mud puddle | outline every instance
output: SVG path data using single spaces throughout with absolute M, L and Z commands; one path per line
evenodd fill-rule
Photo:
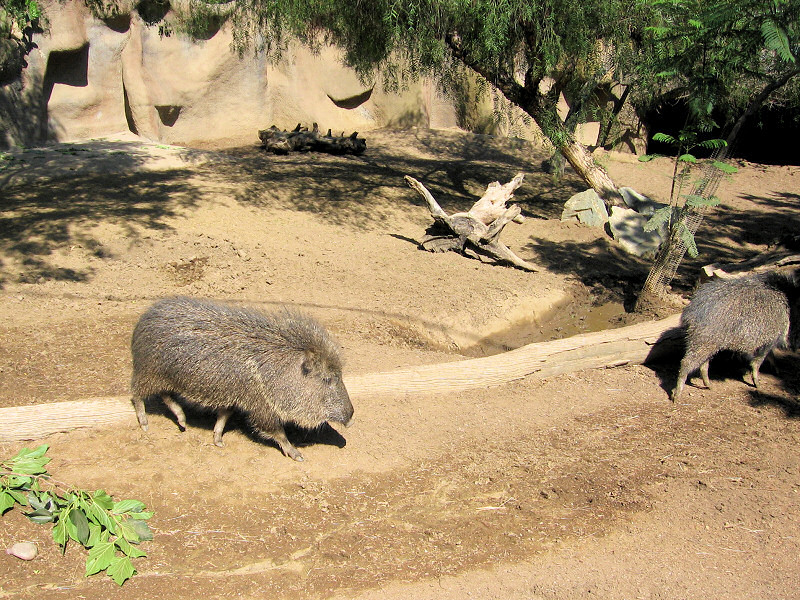
M 621 302 L 610 302 L 596 306 L 590 306 L 571 304 L 557 308 L 539 318 L 534 318 L 517 321 L 512 326 L 484 337 L 471 346 L 462 349 L 461 354 L 472 357 L 487 356 L 509 351 L 530 344 L 554 340 L 592 332 L 615 328 L 621 324 L 621 318 L 626 312 Z

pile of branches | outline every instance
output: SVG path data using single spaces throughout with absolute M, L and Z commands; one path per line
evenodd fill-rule
M 278 154 L 284 155 L 293 152 L 322 152 L 339 155 L 346 154 L 360 155 L 366 151 L 366 139 L 358 137 L 357 132 L 353 132 L 350 136 L 345 136 L 343 131 L 341 136 L 332 136 L 330 128 L 325 136 L 320 135 L 318 126 L 315 122 L 311 131 L 299 124 L 293 131 L 281 130 L 274 125 L 268 129 L 260 130 L 258 134 L 265 150 Z

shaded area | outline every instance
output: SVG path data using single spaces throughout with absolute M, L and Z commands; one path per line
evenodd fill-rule
M 574 275 L 579 281 L 592 290 L 595 305 L 611 301 L 622 303 L 627 311 L 632 310 L 637 295 L 646 277 L 649 267 L 648 261 L 636 257 L 624 251 L 609 238 L 595 239 L 589 242 L 564 241 L 555 244 L 548 240 L 532 238 L 524 248 L 525 252 L 535 256 L 534 262 L 541 265 L 551 272 Z
M 184 171 L 175 170 L 162 172 L 120 173 L 114 176 L 113 183 L 107 178 L 86 177 L 54 182 L 46 186 L 32 185 L 6 189 L 0 202 L 0 252 L 4 258 L 0 268 L 0 285 L 10 278 L 26 282 L 32 282 L 50 279 L 81 281 L 93 275 L 89 269 L 77 270 L 60 267 L 53 263 L 53 254 L 74 244 L 82 245 L 99 258 L 106 256 L 102 246 L 87 233 L 88 229 L 101 222 L 117 224 L 132 242 L 140 235 L 140 228 L 164 229 L 163 219 L 173 215 L 177 210 L 195 204 L 196 194 Z M 36 162 L 36 154 L 30 160 Z
M 749 390 L 750 398 L 750 404 L 755 407 L 775 406 L 781 409 L 787 418 L 794 419 L 800 419 L 800 357 L 797 353 L 777 352 L 773 365 L 769 365 L 770 361 L 766 361 L 764 366 L 770 371 L 771 370 L 780 381 L 780 386 L 782 393 L 768 393 L 754 389 Z
M 264 152 L 258 145 L 223 150 L 237 160 L 214 170 L 217 174 L 246 182 L 244 189 L 237 194 L 237 200 L 245 204 L 268 205 L 314 213 L 337 225 L 364 229 L 388 217 L 392 211 L 383 208 L 400 206 L 419 207 L 420 218 L 429 219 L 428 212 L 419 196 L 405 184 L 403 177 L 408 174 L 421 181 L 434 195 L 448 213 L 468 210 L 483 193 L 490 182 L 511 180 L 519 171 L 526 173 L 526 179 L 515 195 L 513 202 L 519 204 L 526 215 L 547 218 L 560 212 L 564 199 L 574 191 L 586 187 L 575 175 L 569 175 L 562 183 L 554 183 L 538 166 L 547 155 L 530 142 L 427 131 L 401 132 L 382 130 L 366 133 L 367 151 L 363 156 L 327 156 L 322 154 L 277 156 Z
M 8 149 L 33 140 L 43 140 L 50 136 L 54 137 L 54 132 L 47 129 L 58 129 L 53 123 L 48 123 L 46 100 L 42 93 L 42 74 L 36 74 L 30 83 L 24 86 L 21 79 L 17 79 L 4 85 L 0 85 L 0 150 Z M 5 161 L 5 156 L 0 156 L 0 170 Z M 2 187 L 2 171 L 0 171 L 0 187 Z
M 696 237 L 699 254 L 697 258 L 686 257 L 681 265 L 673 282 L 673 288 L 684 294 L 691 294 L 696 283 L 697 275 L 702 267 L 711 263 L 734 263 L 750 258 L 772 246 L 777 244 L 785 234 L 797 232 L 800 228 L 800 194 L 789 192 L 778 192 L 770 195 L 760 196 L 742 194 L 739 198 L 755 205 L 758 210 L 745 210 L 731 206 L 722 206 L 711 211 L 705 218 Z

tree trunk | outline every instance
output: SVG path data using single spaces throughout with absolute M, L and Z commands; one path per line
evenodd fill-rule
M 763 90 L 752 99 L 747 108 L 737 120 L 726 138 L 727 145 L 730 149 L 734 144 L 739 132 L 747 119 L 754 114 L 764 103 L 773 92 L 786 84 L 794 77 L 800 73 L 800 68 L 796 68 L 785 73 L 782 77 L 767 84 Z
M 454 58 L 473 70 L 490 82 L 513 104 L 519 107 L 531 117 L 543 133 L 564 156 L 578 175 L 603 198 L 608 206 L 624 206 L 624 202 L 615 184 L 605 170 L 596 163 L 588 149 L 574 139 L 559 116 L 557 109 L 559 94 L 541 90 L 542 77 L 535 75 L 530 69 L 525 75 L 525 85 L 521 84 L 508 74 L 502 76 L 495 68 L 484 63 L 472 56 L 465 48 L 459 36 L 453 33 L 445 35 L 445 42 L 450 49 Z
M 614 105 L 612 113 L 608 119 L 601 123 L 601 128 L 598 137 L 598 147 L 604 147 L 607 145 L 609 136 L 615 122 L 618 118 L 626 102 L 632 87 L 631 85 L 626 85 L 625 89 L 620 97 L 614 101 Z
M 591 187 L 595 190 L 608 206 L 624 206 L 624 202 L 617 187 L 606 171 L 594 161 L 594 159 L 585 146 L 571 138 L 568 142 L 558 148 L 579 176 Z

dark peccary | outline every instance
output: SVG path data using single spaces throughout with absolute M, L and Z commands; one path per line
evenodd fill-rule
M 222 446 L 222 434 L 227 420 L 234 410 L 241 411 L 260 435 L 275 441 L 286 455 L 298 461 L 303 460 L 301 453 L 287 439 L 283 425 L 289 421 L 305 428 L 315 428 L 328 421 L 349 425 L 354 411 L 342 378 L 342 366 L 338 346 L 322 326 L 310 318 L 288 309 L 272 314 L 196 299 L 178 297 L 158 301 L 145 312 L 135 327 L 132 338 L 133 373 L 132 378 L 132 401 L 141 427 L 146 431 L 148 422 L 144 406 L 144 398 L 159 395 L 173 413 L 182 429 L 186 427 L 185 414 L 176 399 L 217 412 L 217 420 L 214 429 L 214 444 Z
M 710 389 L 708 371 L 711 358 L 723 349 L 738 352 L 748 357 L 753 384 L 757 389 L 759 369 L 764 360 L 776 347 L 797 346 L 793 326 L 797 321 L 796 314 L 799 304 L 800 288 L 798 270 L 775 270 L 737 278 L 712 280 L 700 286 L 689 305 L 684 310 L 680 321 L 686 335 L 686 352 L 681 362 L 676 385 L 670 396 L 673 402 L 679 397 L 690 374 L 699 368 L 704 385 Z

